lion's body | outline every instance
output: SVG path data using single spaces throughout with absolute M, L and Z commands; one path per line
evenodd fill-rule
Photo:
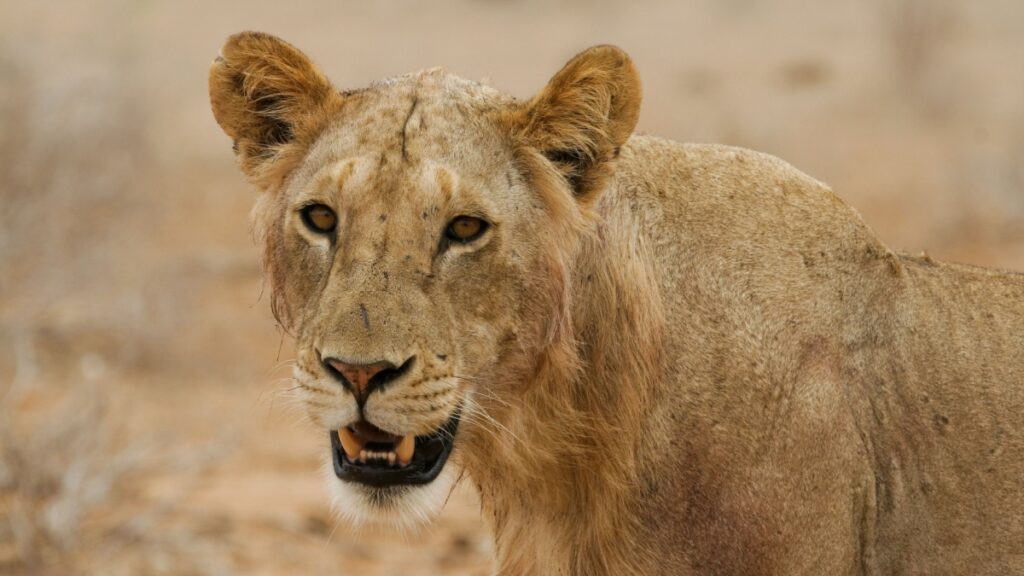
M 500 574 L 863 575 L 1024 574 L 1024 276 L 895 255 L 828 188 L 772 157 L 729 147 L 684 145 L 631 134 L 639 113 L 640 83 L 628 56 L 613 47 L 594 47 L 571 60 L 536 97 L 524 103 L 437 70 L 391 79 L 359 91 L 338 93 L 300 51 L 271 36 L 249 32 L 232 37 L 210 71 L 213 113 L 234 141 L 241 167 L 263 193 L 254 217 L 279 317 L 297 336 L 296 387 L 313 421 L 331 434 L 358 425 L 416 441 L 460 420 L 450 467 L 427 485 L 373 484 L 342 478 L 338 449 L 330 481 L 341 509 L 351 518 L 409 523 L 440 508 L 460 466 L 478 490 L 495 542 Z M 357 398 L 350 382 L 328 367 L 336 364 L 403 367 L 376 392 Z M 484 231 L 469 239 L 451 239 L 451 224 L 466 217 Z M 305 212 L 311 205 L 332 218 L 337 228 L 314 228 Z
M 855 213 L 825 187 L 772 157 L 727 147 L 680 145 L 635 136 L 623 154 L 610 195 L 618 209 L 634 212 L 653 259 L 665 316 L 665 371 L 651 415 L 662 425 L 664 450 L 648 455 L 651 492 L 641 496 L 645 520 L 661 560 L 675 559 L 679 574 L 700 565 L 706 573 L 1010 574 L 1024 571 L 1024 275 L 942 264 L 927 259 L 897 256 L 884 247 Z

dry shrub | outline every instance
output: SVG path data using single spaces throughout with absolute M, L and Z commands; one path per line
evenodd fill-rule
M 46 566 L 70 569 L 83 544 L 83 536 L 95 536 L 83 530 L 83 526 L 125 489 L 127 479 L 145 467 L 144 449 L 139 445 L 121 442 L 108 410 L 109 404 L 95 384 L 86 384 L 51 399 L 42 398 L 23 382 L 17 382 L 5 392 L 0 405 L 0 541 L 9 543 L 0 552 L 1 565 L 36 571 Z M 39 402 L 48 406 L 33 410 L 25 407 Z
M 102 383 L 109 375 L 98 357 L 84 357 L 76 383 L 51 384 L 41 379 L 31 343 L 23 338 L 15 346 L 15 369 L 13 383 L 0 393 L 0 574 L 224 574 L 226 565 L 224 544 L 202 533 L 203 526 L 175 524 L 173 514 L 183 492 L 155 501 L 139 492 L 148 481 L 172 474 L 186 485 L 198 477 L 229 448 L 225 442 L 208 444 L 203 450 L 184 444 L 174 450 L 152 434 L 138 437 L 129 430 L 123 417 L 131 408 L 115 401 Z
M 175 524 L 174 512 L 180 492 L 155 502 L 139 493 L 151 479 L 172 476 L 186 483 L 199 475 L 227 445 L 217 441 L 202 449 L 185 445 L 170 450 L 166 438 L 132 437 L 123 416 L 132 409 L 115 402 L 114 391 L 131 385 L 133 371 L 164 350 L 181 317 L 180 301 L 153 288 L 154 274 L 165 262 L 146 242 L 152 228 L 159 226 L 159 183 L 146 131 L 147 117 L 143 95 L 130 67 L 91 66 L 87 56 L 60 65 L 33 51 L 6 52 L 0 41 L 0 153 L 7 167 L 0 171 L 0 574 L 224 574 L 224 546 L 195 526 Z

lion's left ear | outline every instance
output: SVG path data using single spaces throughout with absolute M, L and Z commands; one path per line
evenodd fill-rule
M 562 174 L 578 198 L 600 188 L 611 171 L 611 163 L 633 131 L 638 120 L 641 96 L 639 75 L 627 54 L 616 46 L 602 45 L 590 48 L 571 59 L 549 82 L 543 91 L 526 104 L 516 122 L 518 135 L 525 143 L 541 152 Z

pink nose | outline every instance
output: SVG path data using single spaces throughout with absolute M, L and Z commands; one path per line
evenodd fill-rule
M 378 362 L 371 364 L 358 365 L 345 363 L 335 359 L 330 358 L 325 360 L 330 366 L 340 373 L 351 386 L 356 397 L 363 400 L 372 390 L 371 380 L 378 374 L 387 370 L 395 370 L 394 365 L 388 362 Z

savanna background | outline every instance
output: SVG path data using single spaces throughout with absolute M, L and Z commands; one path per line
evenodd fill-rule
M 1024 270 L 1024 4 L 1017 0 L 860 0 L 808 2 L 798 0 L 548 1 L 535 0 L 243 2 L 125 0 L 0 2 L 0 574 L 267 574 L 487 574 L 491 546 L 468 488 L 457 489 L 440 521 L 412 536 L 351 530 L 332 519 L 319 473 L 326 438 L 307 424 L 288 398 L 290 343 L 271 318 L 246 217 L 254 200 L 207 105 L 206 69 L 227 34 L 254 28 L 283 36 L 311 55 L 341 88 L 435 65 L 528 98 L 574 53 L 594 43 L 617 43 L 635 58 L 646 87 L 640 130 L 684 141 L 720 142 L 769 151 L 833 186 L 893 248 L 940 258 Z

